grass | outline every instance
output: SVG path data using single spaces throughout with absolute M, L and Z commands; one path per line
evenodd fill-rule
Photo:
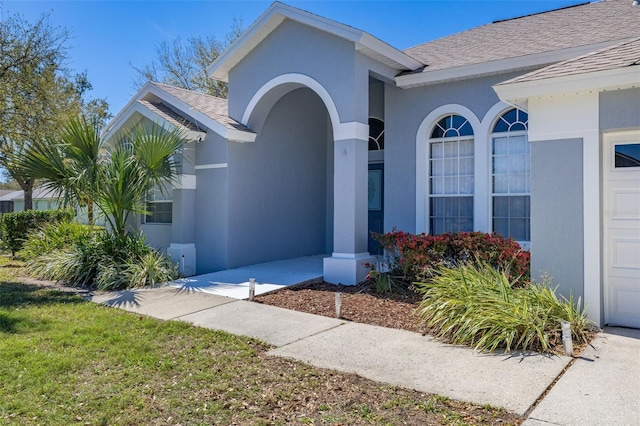
M 383 385 L 352 375 L 316 368 L 286 359 L 267 356 L 268 345 L 254 340 L 173 321 L 161 321 L 90 303 L 72 293 L 17 282 L 16 276 L 23 272 L 18 264 L 8 264 L 6 257 L 0 259 L 0 310 L 0 424 L 34 425 L 39 424 L 126 425 L 180 424 L 185 425 L 223 424 L 451 424 L 520 424 L 520 418 L 504 411 Z

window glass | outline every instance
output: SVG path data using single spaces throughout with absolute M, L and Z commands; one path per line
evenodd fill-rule
M 155 186 L 147 193 L 147 202 L 146 206 L 147 210 L 150 214 L 144 216 L 143 221 L 148 224 L 155 223 L 162 223 L 160 224 L 172 223 L 172 190 L 169 184 L 162 186 Z
M 511 109 L 498 118 L 493 128 L 492 147 L 492 206 L 493 214 L 492 221 L 493 231 L 506 237 L 510 237 L 521 242 L 530 242 L 530 144 L 527 137 L 528 115 L 521 110 Z
M 371 117 L 369 120 L 369 146 L 368 151 L 384 150 L 384 122 L 376 118 Z
M 429 178 L 430 197 L 429 222 L 430 232 L 435 235 L 447 232 L 468 231 L 473 231 L 474 154 L 473 130 L 468 120 L 461 116 L 452 114 L 442 118 L 435 124 L 431 134 L 429 154 L 430 173 Z
M 615 168 L 640 167 L 640 143 L 636 144 L 627 144 L 615 145 Z

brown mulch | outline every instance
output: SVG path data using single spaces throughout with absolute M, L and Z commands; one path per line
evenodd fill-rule
M 396 288 L 394 292 L 379 293 L 371 282 L 364 282 L 356 286 L 335 285 L 323 282 L 317 283 L 294 285 L 274 292 L 256 296 L 257 302 L 303 312 L 335 318 L 335 292 L 342 292 L 342 319 L 360 323 L 415 332 L 425 335 L 430 334 L 429 328 L 422 324 L 417 313 L 418 305 L 421 299 L 420 294 L 410 289 Z M 552 336 L 551 346 L 555 348 L 556 353 L 562 354 L 563 350 L 560 336 Z M 587 344 L 574 341 L 574 357 L 579 356 L 587 348 Z M 589 333 L 589 342 L 593 339 L 597 333 L 595 329 Z
M 271 293 L 255 296 L 258 302 L 298 311 L 335 318 L 335 292 L 342 292 L 342 319 L 367 324 L 410 331 L 424 334 L 428 331 L 425 326 L 420 324 L 420 320 L 415 311 L 420 300 L 420 295 L 414 291 L 410 290 L 382 293 L 378 293 L 372 284 L 365 282 L 355 286 L 335 285 L 324 282 L 322 283 L 302 284 L 288 287 Z

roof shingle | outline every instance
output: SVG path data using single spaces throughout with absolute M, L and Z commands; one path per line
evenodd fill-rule
M 530 55 L 595 44 L 628 39 L 640 35 L 640 6 L 633 6 L 631 0 L 604 0 L 488 24 L 407 49 L 403 51 L 428 65 L 422 72 L 428 72 L 456 67 Z
M 162 90 L 179 99 L 194 109 L 209 117 L 229 129 L 249 132 L 253 132 L 248 127 L 235 120 L 228 116 L 228 104 L 227 100 L 213 96 L 176 87 L 164 84 L 154 82 L 153 84 Z
M 582 74 L 592 72 L 604 71 L 632 66 L 638 66 L 638 72 L 640 77 L 640 37 L 636 39 L 619 44 L 612 47 L 605 48 L 593 53 L 589 54 L 548 66 L 539 70 L 534 71 L 499 84 L 506 84 L 540 80 L 557 77 Z

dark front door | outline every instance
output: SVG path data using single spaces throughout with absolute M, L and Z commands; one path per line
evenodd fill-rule
M 371 237 L 371 233 L 383 233 L 383 215 L 384 195 L 383 197 L 384 170 L 383 163 L 376 163 L 374 164 L 369 164 L 368 171 L 368 229 L 369 233 L 368 246 L 369 253 L 375 255 L 381 254 L 381 251 L 376 241 Z

